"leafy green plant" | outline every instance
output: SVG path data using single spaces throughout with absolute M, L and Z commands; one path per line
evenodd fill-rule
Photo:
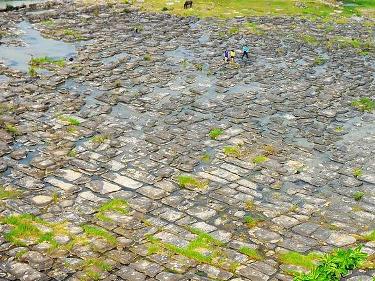
M 223 134 L 224 131 L 222 129 L 218 128 L 213 128 L 215 129 L 212 129 L 209 133 L 210 138 L 215 140 L 218 137 Z
M 362 176 L 363 174 L 363 172 L 361 168 L 357 168 L 353 169 L 353 176 L 357 178 Z
M 353 199 L 354 197 L 355 201 L 360 201 L 363 197 L 365 194 L 366 193 L 358 191 L 353 194 Z
M 363 246 L 359 246 L 353 249 L 338 249 L 329 254 L 324 255 L 320 260 L 319 264 L 315 267 L 307 274 L 303 273 L 295 277 L 293 281 L 339 281 L 341 277 L 346 276 L 349 272 L 349 271 L 354 269 L 361 265 L 365 261 L 367 257 L 366 253 L 361 252 Z
M 208 185 L 208 181 L 203 179 L 201 179 L 188 175 L 181 175 L 177 177 L 178 184 L 182 187 L 195 188 L 202 189 L 206 188 Z
M 371 112 L 372 111 L 375 109 L 375 100 L 372 99 L 367 97 L 362 97 L 364 98 L 361 98 L 352 102 L 352 106 L 356 107 L 358 110 L 363 111 Z

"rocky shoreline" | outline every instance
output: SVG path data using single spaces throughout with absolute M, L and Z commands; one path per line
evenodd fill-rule
M 375 227 L 375 158 L 375 116 L 352 103 L 366 97 L 374 100 L 375 86 L 374 23 L 361 17 L 342 24 L 280 17 L 238 18 L 229 20 L 182 18 L 166 14 L 148 14 L 125 4 L 82 5 L 71 2 L 50 2 L 1 14 L 0 21 L 2 46 L 17 48 L 25 45 L 17 31 L 17 24 L 26 21 L 44 37 L 74 45 L 75 52 L 62 68 L 52 64 L 32 76 L 9 65 L 0 64 L 1 129 L 0 134 L 0 169 L 2 173 L 0 195 L 0 280 L 292 280 L 291 271 L 309 271 L 306 267 L 282 262 L 281 255 L 290 251 L 306 254 L 314 251 L 327 253 L 336 248 L 365 244 L 363 250 L 374 260 L 375 243 L 365 238 Z M 237 60 L 235 65 L 223 64 L 222 53 L 227 48 L 240 48 L 244 41 L 250 45 L 250 61 Z M 345 280 L 372 281 L 375 269 L 354 270 Z M 28 237 L 12 231 L 20 223 L 31 229 Z M 193 248 L 195 257 L 184 251 L 200 239 L 208 245 Z M 215 128 L 221 134 L 213 139 L 209 132 Z M 249 255 L 243 248 L 254 250 L 258 255 Z M 17 220 L 13 214 L 25 215 Z M 181 174 L 189 181 L 184 185 Z

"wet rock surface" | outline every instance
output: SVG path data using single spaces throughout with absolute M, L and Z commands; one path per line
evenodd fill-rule
M 23 237 L 18 243 L 10 242 L 5 234 L 11 230 L 12 223 L 0 223 L 0 280 L 292 280 L 287 270 L 305 270 L 280 263 L 278 253 L 285 250 L 306 253 L 313 251 L 328 252 L 337 247 L 351 247 L 362 242 L 367 253 L 374 254 L 374 242 L 363 242 L 362 236 L 375 228 L 375 161 L 373 155 L 375 147 L 375 113 L 357 111 L 350 103 L 361 97 L 374 97 L 374 54 L 372 49 L 364 56 L 351 47 L 343 48 L 307 44 L 299 36 L 306 30 L 323 42 L 333 36 L 355 36 L 366 40 L 374 35 L 374 29 L 359 22 L 333 25 L 333 30 L 324 32 L 324 24 L 285 18 L 232 19 L 226 22 L 212 19 L 181 18 L 164 14 L 145 14 L 125 4 L 91 6 L 68 3 L 48 3 L 8 13 L 6 19 L 0 18 L 0 28 L 8 34 L 0 40 L 9 46 L 22 46 L 22 40 L 15 32 L 20 22 L 28 22 L 45 37 L 74 44 L 76 52 L 64 67 L 52 69 L 33 78 L 26 73 L 0 63 L 0 156 L 1 184 L 23 192 L 16 196 L 0 197 L 0 217 L 8 217 L 14 214 L 32 214 L 44 221 L 34 221 L 42 233 L 53 233 L 53 237 Z M 202 230 L 221 242 L 211 246 L 221 253 L 222 259 L 201 262 L 169 250 L 173 247 L 187 247 L 197 236 L 192 229 Z M 243 42 L 249 42 L 250 60 L 240 60 L 238 52 L 236 65 L 223 64 L 222 55 L 225 48 L 239 48 Z M 227 27 L 240 25 L 250 20 L 263 28 L 262 34 L 242 33 L 229 35 Z M 178 178 L 181 174 L 194 176 L 204 183 L 203 188 L 179 185 Z M 371 280 L 374 269 L 354 271 L 346 280 Z M 128 212 L 100 207 L 119 198 L 127 202 Z M 260 262 L 240 252 L 242 246 L 256 249 L 264 256 Z M 218 127 L 224 132 L 215 139 L 210 139 L 209 132 Z M 245 222 L 249 215 L 256 221 L 253 225 Z M 209 257 L 211 249 L 203 249 L 201 254 Z M 103 229 L 99 233 L 88 226 Z M 324 63 L 316 63 L 323 56 Z

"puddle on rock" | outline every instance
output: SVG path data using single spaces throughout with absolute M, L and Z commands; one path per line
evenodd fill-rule
M 20 32 L 19 38 L 24 44 L 24 46 L 14 46 L 0 45 L 0 61 L 4 61 L 6 65 L 15 69 L 22 71 L 27 71 L 29 66 L 28 63 L 32 57 L 42 57 L 46 56 L 54 58 L 65 58 L 73 56 L 76 52 L 74 44 L 64 42 L 51 39 L 47 39 L 41 36 L 40 32 L 34 29 L 30 23 L 26 21 L 21 21 L 17 26 Z

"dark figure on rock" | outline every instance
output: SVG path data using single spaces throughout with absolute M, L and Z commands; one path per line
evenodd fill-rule
M 184 8 L 185 9 L 192 8 L 193 4 L 193 1 L 189 0 L 187 1 L 185 1 Z

